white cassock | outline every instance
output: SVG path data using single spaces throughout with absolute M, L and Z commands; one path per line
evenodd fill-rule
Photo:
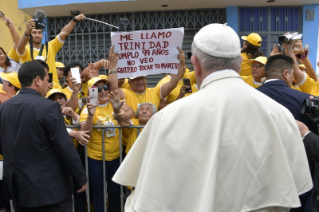
M 304 147 L 297 124 L 291 113 L 285 108 L 265 95 L 245 83 L 236 72 L 229 70 L 222 70 L 208 76 L 201 85 L 200 91 L 190 96 L 177 101 L 158 112 L 147 124 L 113 178 L 115 182 L 136 188 L 127 201 L 125 208 L 126 212 L 241 212 L 252 211 L 273 206 L 288 208 L 299 207 L 300 203 L 298 195 L 304 193 L 312 188 L 312 182 Z

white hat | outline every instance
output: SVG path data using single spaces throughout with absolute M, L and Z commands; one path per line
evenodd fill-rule
M 203 27 L 194 37 L 194 41 L 197 47 L 202 51 L 210 55 L 215 57 L 230 58 L 234 58 L 241 55 L 241 46 L 240 40 L 236 32 L 230 27 L 225 24 L 219 24 L 213 23 L 215 24 L 210 24 Z

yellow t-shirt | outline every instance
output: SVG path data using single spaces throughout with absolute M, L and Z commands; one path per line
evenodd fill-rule
M 167 100 L 167 104 L 169 104 L 175 101 L 179 94 L 180 94 L 180 90 L 183 85 L 183 81 L 182 79 L 186 79 L 186 78 L 190 79 L 190 81 L 192 86 L 195 82 L 196 84 L 195 72 L 189 72 L 189 71 L 187 68 L 181 80 L 179 81 L 177 85 L 170 93 L 166 98 Z M 170 81 L 171 78 L 170 75 L 165 76 L 163 79 L 159 81 L 156 87 L 159 87 L 164 84 Z
M 57 75 L 55 63 L 56 62 L 55 59 L 57 53 L 61 48 L 63 46 L 64 42 L 60 40 L 59 35 L 49 42 L 48 43 L 48 55 L 46 52 L 46 47 L 44 47 L 42 55 L 46 60 L 46 55 L 47 57 L 46 63 L 48 64 L 50 70 L 49 71 L 53 76 L 53 82 L 58 83 L 59 83 L 59 81 Z M 22 61 L 22 63 L 29 61 L 32 61 L 30 50 L 30 46 L 28 45 L 27 44 L 25 48 L 25 52 L 23 55 L 19 55 Z M 39 51 L 40 50 L 33 48 L 33 58 L 35 59 L 37 55 L 38 57 Z
M 137 138 L 137 129 L 127 128 L 123 128 L 122 131 L 122 135 L 123 143 L 126 142 L 126 149 L 125 151 L 127 155 L 130 149 L 131 149 Z M 136 126 L 140 125 L 140 124 L 138 119 L 131 119 L 131 122 L 132 120 L 134 126 Z M 140 128 L 140 134 L 143 129 L 144 128 Z
M 255 81 L 252 75 L 248 75 L 250 76 L 241 76 L 246 83 L 254 88 L 257 88 L 261 86 L 262 84 L 263 83 L 259 83 Z
M 291 88 L 302 92 L 299 87 L 298 85 L 292 85 Z
M 128 78 L 127 80 L 126 78 L 122 86 L 120 87 L 126 89 L 130 89 L 131 88 L 128 82 Z
M 118 129 L 114 128 L 109 128 L 104 130 L 105 146 L 105 161 L 111 161 L 118 158 L 120 153 L 119 152 L 119 133 Z M 90 158 L 97 160 L 103 160 L 102 147 L 102 129 L 93 128 L 92 133 L 87 146 L 87 153 Z M 109 125 L 118 125 L 117 121 L 112 119 L 113 108 L 111 104 L 107 103 L 106 105 L 97 106 L 93 119 L 93 126 L 102 125 L 102 126 Z M 80 117 L 80 123 L 84 123 L 86 121 L 88 114 L 87 107 L 85 106 L 82 111 Z
M 242 63 L 241 64 L 241 69 L 239 73 L 240 76 L 247 76 L 251 75 L 251 66 L 248 62 L 248 60 L 252 59 L 245 53 L 241 53 L 241 55 L 243 59 Z
M 155 105 L 158 108 L 159 105 L 161 100 L 161 89 L 160 87 L 156 87 L 154 88 L 146 88 L 146 91 L 142 94 L 138 94 L 133 91 L 130 89 L 122 89 L 124 93 L 126 102 L 127 106 L 128 105 L 136 112 L 138 108 L 139 104 L 146 103 L 151 103 Z
M 20 60 L 20 58 L 18 54 L 14 48 L 12 47 L 9 52 L 8 55 L 9 57 L 17 62 L 21 61 Z
M 184 95 L 187 96 L 188 96 L 197 92 L 198 90 L 198 88 L 196 83 L 194 83 L 191 88 L 192 89 L 192 93 L 188 93 Z
M 82 98 L 88 97 L 87 96 L 87 92 L 86 95 L 83 91 L 83 89 L 79 92 L 78 93 L 78 107 L 75 112 L 78 114 L 79 114 L 79 112 L 82 108 L 84 105 Z M 69 100 L 73 92 L 73 91 L 68 85 L 67 87 L 63 89 L 63 91 L 67 98 L 67 100 Z
M 314 96 L 318 96 L 319 94 L 319 82 L 317 82 L 315 81 L 306 74 L 305 73 L 305 77 L 303 81 L 298 85 L 300 89 L 300 91 L 307 93 Z

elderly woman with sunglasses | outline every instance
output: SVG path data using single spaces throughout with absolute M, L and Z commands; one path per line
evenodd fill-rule
M 112 178 L 120 164 L 119 157 L 120 153 L 119 148 L 119 131 L 114 128 L 106 128 L 102 135 L 102 130 L 97 128 L 92 128 L 93 126 L 118 125 L 118 122 L 113 117 L 113 107 L 108 98 L 109 92 L 107 79 L 103 79 L 98 77 L 94 77 L 88 81 L 88 87 L 91 88 L 94 86 L 98 88 L 98 106 L 93 106 L 89 101 L 83 109 L 80 116 L 81 130 L 90 130 L 91 136 L 87 145 L 88 164 L 90 184 L 93 196 L 93 204 L 95 212 L 105 211 L 104 206 L 104 201 L 106 201 L 106 197 L 104 197 L 104 192 L 103 181 L 106 180 L 107 184 L 109 208 L 108 212 L 117 212 L 120 208 L 120 186 L 112 181 Z M 128 117 L 132 118 L 134 115 L 134 110 L 124 103 L 121 108 L 122 112 Z M 105 139 L 105 160 L 106 179 L 103 179 L 103 163 L 102 140 L 103 135 Z M 85 143 L 81 143 L 82 145 L 86 145 Z

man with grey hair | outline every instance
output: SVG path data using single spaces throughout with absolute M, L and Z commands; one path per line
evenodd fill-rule
M 240 41 L 235 31 L 226 25 L 220 24 L 211 24 L 204 27 L 195 35 L 192 47 L 193 55 L 191 59 L 197 80 L 199 91 L 168 106 L 154 115 L 145 127 L 113 178 L 115 182 L 136 188 L 126 202 L 125 212 L 229 212 L 267 211 L 285 212 L 292 208 L 300 206 L 298 195 L 311 189 L 312 183 L 304 147 L 296 122 L 290 112 L 285 108 L 245 83 L 238 74 L 241 62 L 240 52 Z

